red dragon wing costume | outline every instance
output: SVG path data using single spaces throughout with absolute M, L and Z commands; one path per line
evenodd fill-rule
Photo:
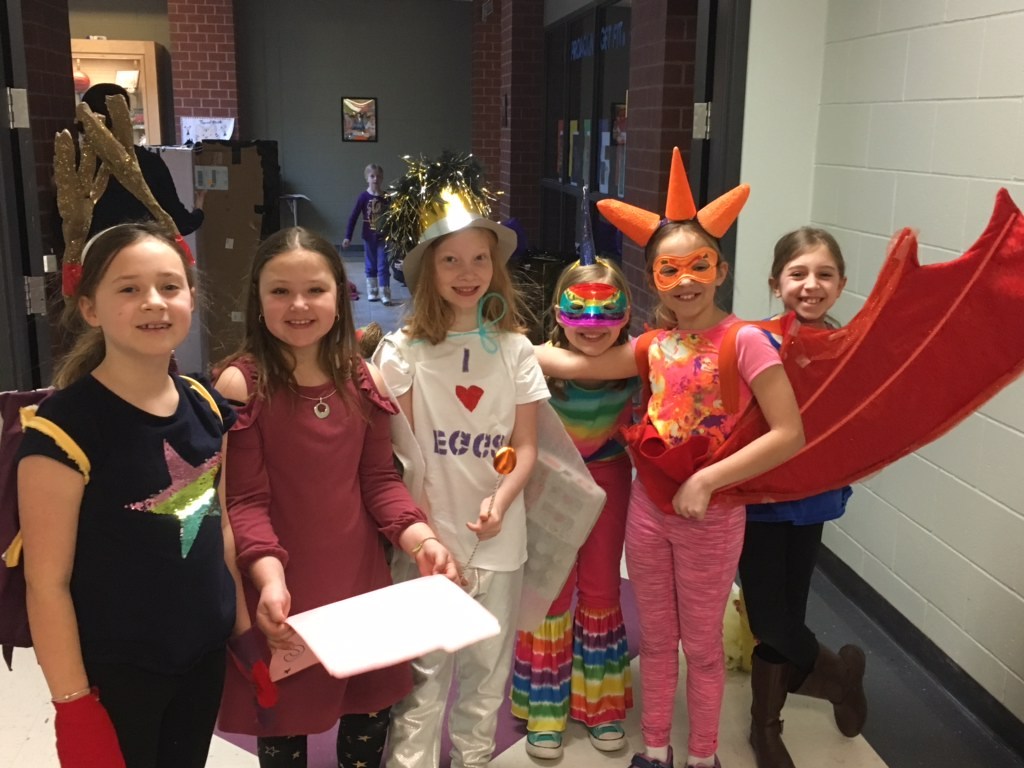
M 865 304 L 848 325 L 834 332 L 800 327 L 790 316 L 774 329 L 783 334 L 782 357 L 800 406 L 807 443 L 797 454 L 773 470 L 722 492 L 747 503 L 800 498 L 856 482 L 943 435 L 1024 371 L 1024 217 L 1005 190 L 999 190 L 988 226 L 971 248 L 953 261 L 923 266 L 918 263 L 916 236 L 907 228 L 893 238 L 886 261 Z M 730 455 L 767 429 L 756 404 L 747 411 L 711 460 Z
M 719 492 L 742 504 L 803 498 L 858 481 L 941 436 L 1024 371 L 1024 218 L 1006 191 L 1000 189 L 988 228 L 967 252 L 951 262 L 922 266 L 918 263 L 916 235 L 906 228 L 891 240 L 888 256 L 865 304 L 848 325 L 836 331 L 802 328 L 792 315 L 755 324 L 782 337 L 781 357 L 799 403 L 806 439 L 805 447 L 781 466 Z M 662 222 L 694 219 L 718 238 L 733 224 L 750 191 L 744 184 L 696 211 L 679 152 L 674 149 L 665 218 L 617 200 L 599 200 L 598 209 L 627 236 L 643 247 Z M 726 440 L 707 458 L 698 445 L 664 454 L 642 442 L 660 466 L 664 488 L 675 487 L 696 468 L 730 455 L 768 430 L 757 404 L 752 402 Z M 721 346 L 720 366 L 723 401 L 735 411 L 739 389 L 735 360 L 735 334 L 743 324 L 736 324 Z

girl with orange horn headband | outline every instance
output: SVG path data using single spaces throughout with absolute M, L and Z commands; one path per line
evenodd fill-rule
M 564 379 L 586 378 L 617 379 L 641 373 L 647 397 L 643 421 L 627 433 L 637 472 L 628 513 L 625 548 L 628 571 L 635 588 L 641 628 L 642 728 L 645 748 L 633 756 L 631 768 L 673 768 L 670 736 L 678 669 L 677 649 L 681 640 L 687 661 L 688 753 L 685 765 L 703 768 L 720 765 L 716 753 L 725 675 L 722 647 L 722 618 L 741 551 L 746 507 L 712 498 L 715 491 L 779 465 L 803 446 L 803 432 L 796 400 L 776 350 L 760 330 L 745 327 L 737 333 L 736 346 L 742 405 L 754 397 L 768 424 L 768 431 L 722 461 L 706 464 L 706 460 L 726 438 L 738 414 L 726 411 L 719 381 L 719 348 L 728 330 L 740 320 L 715 305 L 715 292 L 729 273 L 718 242 L 735 220 L 749 194 L 749 187 L 739 186 L 698 211 L 694 204 L 678 150 L 674 149 L 665 217 L 613 200 L 600 200 L 598 207 L 622 232 L 645 248 L 646 267 L 659 301 L 655 312 L 658 328 L 639 338 L 633 348 L 620 345 L 596 359 L 553 348 L 536 348 L 544 373 Z

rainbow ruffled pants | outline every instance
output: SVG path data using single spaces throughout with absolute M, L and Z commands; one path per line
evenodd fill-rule
M 623 719 L 627 709 L 633 705 L 627 639 L 619 600 L 620 566 L 630 488 L 631 467 L 626 457 L 615 461 L 589 465 L 590 473 L 608 495 L 606 504 L 588 539 L 580 550 L 576 565 L 560 595 L 553 603 L 546 619 L 533 633 L 519 632 L 516 644 L 511 698 L 513 715 L 527 721 L 528 731 L 564 731 L 569 716 L 590 727 Z M 578 589 L 576 612 L 570 613 L 572 597 Z

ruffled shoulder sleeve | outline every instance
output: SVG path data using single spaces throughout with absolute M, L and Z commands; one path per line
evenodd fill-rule
M 258 373 L 255 361 L 247 356 L 242 356 L 231 361 L 227 368 L 233 367 L 242 372 L 246 382 L 248 398 L 244 405 L 233 405 L 237 415 L 237 419 L 232 427 L 232 431 L 239 431 L 251 427 L 258 417 L 263 405 L 263 399 L 255 395 Z
M 391 400 L 387 393 L 380 390 L 369 367 L 365 361 L 360 360 L 355 375 L 355 383 L 360 394 L 364 398 L 375 407 L 389 415 L 397 415 L 399 411 L 397 404 Z

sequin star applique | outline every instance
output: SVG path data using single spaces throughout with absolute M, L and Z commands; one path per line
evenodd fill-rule
M 221 513 L 219 501 L 214 483 L 220 463 L 220 452 L 216 453 L 196 468 L 190 464 L 165 440 L 163 444 L 166 464 L 171 483 L 169 487 L 145 500 L 127 505 L 130 509 L 164 515 L 172 515 L 177 518 L 180 528 L 181 557 L 186 558 L 194 542 L 203 519 L 207 516 L 218 517 Z

